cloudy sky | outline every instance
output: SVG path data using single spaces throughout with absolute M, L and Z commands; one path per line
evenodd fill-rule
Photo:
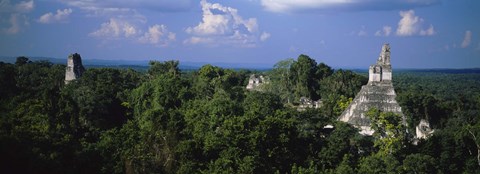
M 300 54 L 306 54 L 320 62 L 324 62 L 334 67 L 345 67 L 366 68 L 377 59 L 383 43 L 390 43 L 391 47 L 393 66 L 403 68 L 461 68 L 480 67 L 480 1 L 475 0 L 287 0 L 127 0 L 0 0 L 0 56 L 42 56 L 60 58 L 66 58 L 70 53 L 79 52 L 84 59 L 170 60 L 174 59 L 183 62 L 206 62 L 245 63 L 270 65 L 287 58 L 296 58 Z

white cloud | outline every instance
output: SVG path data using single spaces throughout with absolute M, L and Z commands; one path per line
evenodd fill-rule
M 74 0 L 76 1 L 68 0 L 59 0 L 67 6 L 74 7 L 74 9 L 79 9 L 79 13 L 89 17 L 100 17 L 104 19 L 108 19 L 112 18 L 121 19 L 125 21 L 129 21 L 131 23 L 146 23 L 147 21 L 146 17 L 138 12 L 137 8 L 141 8 L 141 5 L 146 6 L 150 6 L 145 4 L 149 2 L 149 0 L 137 0 L 133 1 L 121 0 Z M 149 5 L 154 7 L 154 4 Z
M 392 28 L 393 27 L 387 26 L 383 26 L 382 30 L 380 30 L 376 31 L 375 36 L 389 36 L 391 34 Z
M 260 40 L 263 41 L 264 41 L 271 37 L 271 34 L 266 32 L 263 32 L 260 37 Z
M 107 22 L 103 23 L 99 29 L 89 34 L 89 36 L 90 36 L 109 39 L 128 38 L 128 37 L 135 36 L 138 32 L 138 31 L 137 27 L 124 20 L 113 18 L 112 18 Z
M 46 24 L 49 23 L 59 22 L 63 22 L 67 20 L 69 16 L 73 11 L 73 10 L 69 8 L 67 9 L 62 10 L 58 9 L 56 12 L 56 14 L 54 14 L 50 12 L 43 15 L 37 20 L 38 22 Z
M 461 45 L 462 48 L 466 48 L 467 47 L 471 44 L 472 32 L 469 30 L 468 29 L 465 33 L 465 35 L 463 41 Z
M 15 8 L 17 12 L 21 12 L 26 13 L 31 11 L 32 9 L 33 11 L 34 5 L 34 1 L 32 0 L 30 1 L 22 1 L 15 5 Z
M 224 44 L 228 44 L 245 47 L 250 47 L 255 46 L 257 40 L 268 39 L 270 33 L 262 33 L 264 37 L 259 36 L 257 19 L 253 18 L 245 19 L 238 14 L 238 10 L 234 8 L 224 6 L 218 3 L 210 3 L 205 0 L 200 1 L 202 9 L 202 21 L 196 26 L 187 28 L 185 32 L 194 36 L 184 41 L 185 44 L 210 44 L 210 46 L 214 46 Z
M 231 33 L 239 29 L 244 26 L 249 32 L 255 32 L 258 28 L 257 22 L 255 18 L 252 18 L 245 20 L 239 15 L 237 9 L 232 8 L 223 6 L 217 3 L 214 4 L 206 2 L 206 0 L 202 0 L 201 3 L 203 14 L 202 22 L 201 22 L 196 26 L 187 28 L 187 33 L 202 35 L 221 35 Z M 216 12 L 220 14 L 215 14 L 214 11 L 218 11 Z
M 410 11 L 400 11 L 400 16 L 403 18 L 399 21 L 398 25 L 397 32 L 396 30 L 397 35 L 404 36 L 409 36 L 415 34 L 419 29 L 418 30 L 420 20 L 419 17 L 414 15 L 414 11 L 412 10 L 408 10 Z
M 213 44 L 214 42 L 215 41 L 211 38 L 206 38 L 194 36 L 193 36 L 190 38 L 185 40 L 184 43 L 185 44 Z
M 389 10 L 409 8 L 419 7 L 426 6 L 434 5 L 440 3 L 440 0 L 388 0 L 390 1 L 382 0 L 261 0 L 261 3 L 264 8 L 269 11 L 282 13 L 289 12 L 300 12 L 323 11 L 353 11 L 376 10 Z
M 422 29 L 424 20 L 421 18 L 417 16 L 415 16 L 415 14 L 414 10 L 409 10 L 407 11 L 400 11 L 399 13 L 401 17 L 402 17 L 398 23 L 398 26 L 396 31 L 396 35 L 401 36 L 411 36 L 415 35 L 430 36 L 435 34 L 435 30 L 432 24 L 428 29 Z
M 26 14 L 30 12 L 34 9 L 35 5 L 33 0 L 27 1 L 21 1 L 17 3 L 13 4 L 8 0 L 1 0 L 0 3 L 0 26 L 9 26 L 7 27 L 2 27 L 0 30 L 2 33 L 11 34 L 16 34 L 29 25 L 29 20 Z
M 167 26 L 163 25 L 156 24 L 149 27 L 144 33 L 138 25 L 132 23 L 127 20 L 112 18 L 106 22 L 101 24 L 100 28 L 95 31 L 89 33 L 89 36 L 94 37 L 105 40 L 117 40 L 126 39 L 137 42 L 137 43 L 150 44 L 158 46 L 168 46 L 168 44 L 176 40 L 176 34 L 168 31 Z
M 175 41 L 176 37 L 175 33 L 170 32 L 168 31 L 166 26 L 164 25 L 160 25 L 156 24 L 156 25 L 149 27 L 148 31 L 144 33 L 144 35 L 138 39 L 142 43 L 148 43 L 161 46 L 167 46 L 169 42 L 174 41 Z
M 433 25 L 429 25 L 431 26 L 426 30 L 421 29 L 420 34 L 420 35 L 425 36 L 431 36 L 435 34 L 435 31 Z

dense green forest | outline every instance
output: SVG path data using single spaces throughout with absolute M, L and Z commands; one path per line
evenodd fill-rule
M 30 61 L 25 57 L 19 57 L 14 64 L 0 62 L 0 173 L 348 173 L 480 173 L 480 73 L 407 72 L 395 73 L 393 78 L 398 100 L 408 120 L 408 125 L 401 124 L 396 115 L 373 109 L 368 114 L 373 121 L 375 130 L 388 132 L 380 136 L 361 136 L 357 129 L 336 119 L 349 104 L 363 85 L 367 83 L 367 77 L 348 70 L 336 70 L 305 55 L 301 55 L 296 59 L 289 59 L 278 62 L 269 72 L 262 72 L 271 79 L 260 91 L 247 91 L 245 87 L 252 72 L 248 70 L 234 70 L 206 65 L 195 71 L 182 72 L 178 67 L 179 61 L 151 62 L 147 72 L 140 72 L 130 69 L 94 68 L 87 69 L 81 78 L 65 85 L 65 65 L 53 64 L 47 61 Z M 431 137 L 412 146 L 414 127 L 421 119 L 428 119 L 435 131 Z M 301 96 L 323 101 L 322 108 L 299 111 L 295 108 Z M 324 126 L 333 125 L 333 129 Z

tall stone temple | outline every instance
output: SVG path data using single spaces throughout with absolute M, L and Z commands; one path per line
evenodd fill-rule
M 77 79 L 81 77 L 85 70 L 85 69 L 83 66 L 80 54 L 76 53 L 68 55 L 67 64 L 65 78 L 65 84 L 67 84 L 71 81 Z
M 390 61 L 390 48 L 389 44 L 384 44 L 381 52 L 376 64 L 369 66 L 369 79 L 368 84 L 364 85 L 351 103 L 338 119 L 339 120 L 351 124 L 360 129 L 360 133 L 364 135 L 371 135 L 375 132 L 371 128 L 371 121 L 366 115 L 369 109 L 376 108 L 384 112 L 392 112 L 403 117 L 403 121 L 405 124 L 405 117 L 402 112 L 402 110 L 396 100 L 396 94 L 392 82 L 392 69 Z

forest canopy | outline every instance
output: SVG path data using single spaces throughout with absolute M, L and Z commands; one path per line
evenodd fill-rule
M 14 64 L 0 62 L 0 155 L 0 170 L 4 173 L 480 173 L 480 73 L 409 72 L 393 73 L 393 81 L 397 94 L 397 100 L 407 118 L 407 125 L 403 125 L 393 113 L 383 112 L 374 108 L 370 110 L 368 115 L 373 121 L 373 129 L 386 133 L 363 136 L 351 125 L 337 121 L 337 117 L 342 113 L 368 79 L 365 75 L 348 70 L 334 69 L 323 63 L 318 63 L 307 55 L 301 55 L 296 59 L 288 59 L 278 62 L 270 71 L 232 70 L 206 64 L 196 71 L 181 72 L 178 61 L 150 62 L 148 71 L 140 72 L 130 69 L 106 68 L 88 68 L 80 78 L 65 85 L 65 65 L 53 64 L 47 61 L 30 61 L 25 57 L 19 57 Z M 413 145 L 412 138 L 420 119 L 428 119 L 435 131 L 432 136 Z M 251 91 L 244 89 L 252 72 L 270 77 L 270 82 L 259 91 Z M 322 101 L 321 108 L 298 111 L 296 107 L 301 97 Z

